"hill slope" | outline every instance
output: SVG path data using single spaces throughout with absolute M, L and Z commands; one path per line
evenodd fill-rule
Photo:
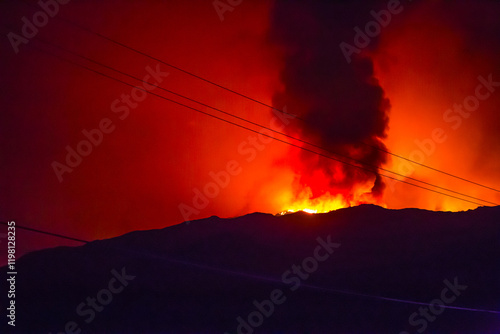
M 16 287 L 16 326 L 14 331 L 3 322 L 1 326 L 6 332 L 25 333 L 139 333 L 392 333 L 408 332 L 457 333 L 498 333 L 500 329 L 500 314 L 457 308 L 500 310 L 500 207 L 478 209 L 461 213 L 431 212 L 417 209 L 387 210 L 370 204 L 313 216 L 303 213 L 279 216 L 257 213 L 231 219 L 209 218 L 158 230 L 140 231 L 74 248 L 62 247 L 28 254 L 19 260 Z M 6 281 L 2 280 L 2 291 L 7 291 Z M 5 266 L 1 275 L 7 276 Z M 451 308 L 439 308 L 440 304 Z

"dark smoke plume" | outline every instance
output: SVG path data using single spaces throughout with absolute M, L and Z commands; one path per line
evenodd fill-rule
M 387 136 L 389 101 L 384 97 L 384 92 L 374 76 L 372 60 L 365 54 L 376 46 L 377 41 L 374 37 L 360 54 L 356 54 L 349 64 L 339 46 L 342 41 L 353 45 L 356 25 L 363 30 L 366 23 L 374 19 L 369 12 L 382 9 L 379 2 L 345 1 L 276 1 L 271 17 L 270 40 L 278 45 L 284 56 L 284 66 L 281 76 L 285 90 L 274 95 L 274 103 L 276 107 L 287 105 L 292 112 L 299 115 L 305 122 L 295 121 L 296 128 L 290 131 L 299 132 L 304 138 L 330 150 L 360 160 L 366 165 L 375 166 L 375 181 L 372 191 L 373 196 L 380 196 L 384 186 L 377 170 L 387 159 L 387 154 L 373 147 L 386 149 L 382 141 Z M 326 175 L 331 175 L 330 187 L 347 190 L 356 184 L 374 178 L 374 173 L 343 165 L 341 169 L 345 176 L 340 180 L 334 177 L 335 163 L 330 160 L 308 158 L 304 152 L 303 162 L 307 167 L 307 173 L 321 168 Z

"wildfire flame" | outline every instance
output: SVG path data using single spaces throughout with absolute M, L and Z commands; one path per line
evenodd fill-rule
M 327 191 L 320 196 L 314 197 L 312 189 L 308 186 L 304 186 L 297 196 L 291 195 L 287 196 L 289 199 L 288 203 L 284 205 L 284 210 L 277 214 L 282 215 L 302 211 L 310 214 L 331 212 L 338 209 L 345 208 L 362 204 L 375 204 L 386 207 L 385 203 L 379 198 L 372 196 L 370 191 L 373 183 L 368 182 L 364 184 L 357 184 L 350 193 L 343 193 L 340 191 L 336 192 L 332 189 L 333 194 L 329 191 Z

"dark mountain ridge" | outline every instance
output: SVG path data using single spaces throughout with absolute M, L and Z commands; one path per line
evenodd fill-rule
M 402 332 L 457 333 L 500 333 L 500 314 L 483 310 L 500 311 L 500 224 L 500 207 L 484 207 L 464 212 L 435 212 L 416 209 L 390 210 L 371 205 L 361 205 L 324 214 L 311 215 L 303 212 L 281 216 L 259 213 L 228 219 L 212 217 L 156 230 L 132 232 L 116 238 L 91 242 L 80 247 L 60 247 L 27 254 L 17 261 L 16 296 L 16 328 L 2 324 L 3 332 L 24 333 L 150 333 L 398 333 Z M 432 300 L 449 300 L 444 309 L 434 307 L 435 314 L 410 316 Z M 445 280 L 462 288 L 455 297 L 441 293 L 447 286 Z M 281 291 L 281 299 L 275 292 L 275 303 L 266 304 L 276 290 Z M 6 281 L 2 280 L 2 291 L 7 291 Z M 95 298 L 95 304 L 89 304 L 87 297 Z M 5 278 L 7 269 L 3 266 L 2 271 Z

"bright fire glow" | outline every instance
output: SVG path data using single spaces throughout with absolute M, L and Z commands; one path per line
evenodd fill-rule
M 307 213 L 312 214 L 318 213 L 317 210 L 307 209 L 309 208 L 305 208 L 303 209 L 297 210 L 291 209 L 278 213 L 278 215 L 283 215 L 291 213 L 299 212 L 303 212 Z
M 349 207 L 350 203 L 344 199 L 344 198 L 341 194 L 333 195 L 328 192 L 321 196 L 320 197 L 312 198 L 312 194 L 311 190 L 308 186 L 299 196 L 296 201 L 289 205 L 287 211 L 295 212 L 300 211 L 311 213 L 322 213 L 331 211 L 342 208 Z
M 320 196 L 314 197 L 312 189 L 308 186 L 304 186 L 297 196 L 287 195 L 288 199 L 288 204 L 284 205 L 283 210 L 278 214 L 282 215 L 301 211 L 312 214 L 319 213 L 324 213 L 361 204 L 376 204 L 385 207 L 387 206 L 379 199 L 374 198 L 370 193 L 370 189 L 374 185 L 369 182 L 363 185 L 359 184 L 355 185 L 354 191 L 350 194 L 346 194 L 340 191 L 333 194 L 329 191 L 327 191 Z M 336 192 L 334 188 L 331 192 Z

